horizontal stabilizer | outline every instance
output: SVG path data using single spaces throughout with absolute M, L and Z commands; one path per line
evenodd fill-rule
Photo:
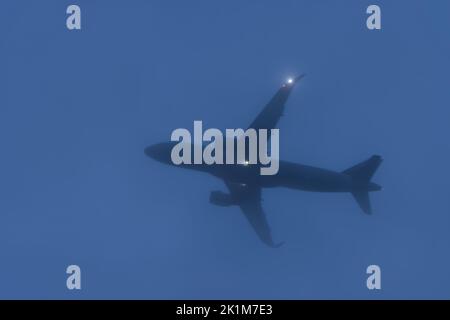
M 372 213 L 369 195 L 370 194 L 366 191 L 353 191 L 352 194 L 360 207 L 363 211 L 363 212 L 367 214 L 371 214 Z

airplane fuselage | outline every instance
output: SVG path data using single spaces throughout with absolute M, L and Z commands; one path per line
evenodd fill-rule
M 376 184 L 372 183 L 367 184 L 356 181 L 350 176 L 344 173 L 334 171 L 285 161 L 280 161 L 280 165 L 279 172 L 275 175 L 260 175 L 259 165 L 214 165 L 201 168 L 197 168 L 220 178 L 238 183 L 244 184 L 257 185 L 263 188 L 283 187 L 305 191 L 322 192 L 352 192 L 356 190 L 375 191 L 380 189 Z
M 169 165 L 204 172 L 212 175 L 224 180 L 242 184 L 254 185 L 264 188 L 283 187 L 307 191 L 320 192 L 351 192 L 359 190 L 364 191 L 375 191 L 380 190 L 379 186 L 372 182 L 364 183 L 354 179 L 349 175 L 344 173 L 285 161 L 279 161 L 279 172 L 275 175 L 260 175 L 260 165 L 228 164 L 214 164 L 210 165 L 204 164 L 185 164 L 175 165 L 171 160 L 170 155 L 170 151 L 173 144 L 169 143 L 160 143 L 152 146 L 146 149 L 146 154 L 156 160 Z

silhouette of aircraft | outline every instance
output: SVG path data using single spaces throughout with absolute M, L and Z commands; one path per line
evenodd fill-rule
M 220 191 L 212 191 L 209 200 L 212 204 L 220 206 L 239 206 L 241 210 L 260 239 L 267 245 L 271 247 L 278 247 L 284 243 L 273 243 L 270 229 L 261 202 L 261 192 L 263 188 L 284 187 L 306 191 L 319 192 L 346 192 L 351 193 L 363 211 L 370 215 L 372 211 L 369 196 L 369 192 L 382 190 L 380 186 L 370 181 L 382 161 L 381 156 L 374 155 L 368 159 L 350 168 L 340 172 L 284 161 L 279 161 L 279 172 L 274 175 L 260 175 L 260 164 L 181 164 L 175 166 L 196 170 L 210 174 L 223 180 L 228 189 L 228 193 Z M 269 130 L 275 128 L 284 111 L 286 102 L 294 86 L 304 75 L 289 79 L 276 93 L 262 111 L 250 125 L 249 128 Z M 145 148 L 145 155 L 165 164 L 174 165 L 171 159 L 171 151 L 176 142 L 157 143 Z

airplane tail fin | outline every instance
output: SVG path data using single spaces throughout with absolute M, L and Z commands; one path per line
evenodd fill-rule
M 374 183 L 370 182 L 371 179 L 377 169 L 382 162 L 382 158 L 378 155 L 375 155 L 368 159 L 342 172 L 352 177 L 354 180 L 363 185 L 367 185 L 367 189 L 353 191 L 352 194 L 360 207 L 365 213 L 370 214 L 372 213 L 369 196 L 368 192 L 381 190 L 380 186 Z

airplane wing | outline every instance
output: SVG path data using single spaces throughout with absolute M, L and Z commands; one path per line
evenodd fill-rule
M 268 139 L 270 136 L 270 130 L 275 128 L 280 118 L 283 114 L 285 108 L 285 104 L 289 96 L 292 89 L 297 82 L 305 76 L 303 75 L 288 80 L 276 93 L 256 118 L 250 125 L 249 128 L 252 128 L 256 130 L 263 129 L 268 129 Z
M 261 188 L 257 186 L 251 186 L 225 181 L 232 197 L 237 201 L 239 206 L 246 217 L 250 224 L 256 232 L 259 238 L 267 245 L 275 248 L 280 246 L 284 243 L 275 244 L 272 239 L 270 229 L 264 212 L 261 203 Z

